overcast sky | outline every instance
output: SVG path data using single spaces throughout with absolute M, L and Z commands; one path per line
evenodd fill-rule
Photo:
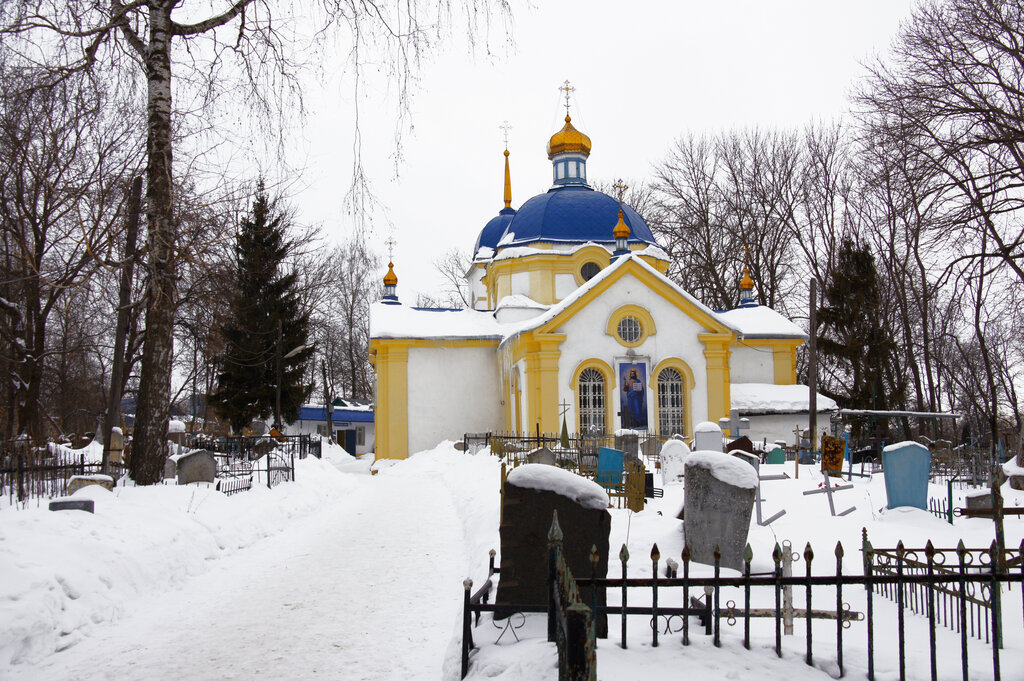
M 497 51 L 489 57 L 479 45 L 475 53 L 456 38 L 421 69 L 412 109 L 412 133 L 404 137 L 404 158 L 394 173 L 394 109 L 384 101 L 390 83 L 370 70 L 362 107 L 362 154 L 376 194 L 388 212 L 378 215 L 368 239 L 386 257 L 385 241 L 393 235 L 399 299 L 414 304 L 417 292 L 436 292 L 442 285 L 432 263 L 454 246 L 469 253 L 481 228 L 502 207 L 504 135 L 499 125 L 508 120 L 514 208 L 551 186 L 551 172 L 544 148 L 549 137 L 561 127 L 565 111 L 560 86 L 567 78 L 575 89 L 570 107 L 574 125 L 593 139 L 588 174 L 590 181 L 644 180 L 680 135 L 749 126 L 801 127 L 814 119 L 832 120 L 845 112 L 848 92 L 872 54 L 885 52 L 900 22 L 908 17 L 912 0 L 707 0 L 618 2 L 591 0 L 584 2 L 547 1 L 514 14 L 512 49 L 503 49 L 501 35 L 491 38 Z M 306 168 L 292 200 L 303 222 L 321 224 L 330 238 L 340 241 L 353 231 L 352 219 L 343 212 L 342 199 L 351 181 L 353 134 L 351 81 L 339 73 L 306 101 L 312 110 L 295 160 Z

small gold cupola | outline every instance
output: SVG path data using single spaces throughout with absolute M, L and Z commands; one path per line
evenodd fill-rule
M 573 127 L 569 113 L 570 96 L 574 89 L 567 79 L 558 90 L 564 91 L 566 112 L 564 127 L 550 138 L 547 147 L 548 158 L 552 161 L 553 171 L 553 182 L 555 187 L 568 186 L 587 186 L 586 163 L 592 148 L 590 137 Z
M 740 307 L 752 307 L 757 305 L 754 299 L 754 289 L 755 283 L 750 274 L 749 269 L 745 263 L 742 278 L 739 285 L 740 291 Z
M 625 255 L 629 253 L 628 240 L 631 234 L 631 230 L 624 220 L 624 212 L 622 207 L 623 195 L 627 187 L 620 178 L 613 187 L 617 190 L 619 206 L 618 220 L 613 230 L 613 236 L 615 244 L 615 249 L 612 255 L 616 258 L 621 255 Z
M 384 289 L 383 302 L 391 304 L 398 304 L 399 302 L 396 294 L 396 290 L 398 279 L 394 271 L 393 256 L 393 249 L 395 242 L 393 238 L 389 238 L 387 242 L 389 253 L 388 271 L 383 278 Z

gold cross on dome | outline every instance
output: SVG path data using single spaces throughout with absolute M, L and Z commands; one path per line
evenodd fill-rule
M 624 192 L 629 188 L 620 177 L 613 186 L 616 191 L 618 198 L 620 209 L 622 205 Z
M 564 81 L 563 85 L 559 87 L 559 90 L 565 92 L 565 99 L 566 115 L 569 116 L 570 98 L 570 94 L 575 91 L 576 88 L 572 87 L 568 79 Z
M 396 243 L 392 236 L 384 243 L 388 247 L 389 255 L 389 260 L 393 260 L 393 249 Z
M 499 127 L 504 133 L 504 141 L 506 150 L 508 149 L 509 131 L 513 128 L 506 119 Z

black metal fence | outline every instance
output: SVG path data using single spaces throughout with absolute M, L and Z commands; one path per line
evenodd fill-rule
M 898 545 L 894 563 L 879 563 L 879 557 L 890 552 L 874 549 L 865 539 L 862 575 L 844 573 L 844 548 L 838 541 L 834 550 L 835 566 L 833 574 L 813 575 L 815 554 L 809 543 L 803 553 L 805 575 L 788 577 L 783 570 L 783 550 L 777 543 L 772 556 L 774 571 L 757 575 L 751 572 L 753 553 L 748 544 L 741 577 L 722 577 L 719 552 L 715 551 L 712 577 L 692 577 L 690 547 L 683 547 L 681 578 L 676 561 L 668 559 L 664 578 L 657 544 L 651 550 L 652 578 L 627 578 L 629 554 L 624 545 L 620 553 L 622 578 L 576 577 L 576 585 L 621 592 L 621 605 L 599 605 L 595 598 L 591 612 L 622 616 L 620 645 L 626 647 L 628 614 L 650 617 L 651 646 L 659 646 L 659 634 L 682 633 L 682 645 L 690 645 L 690 617 L 698 616 L 716 648 L 721 646 L 721 621 L 734 624 L 742 620 L 744 648 L 751 649 L 751 622 L 763 618 L 774 623 L 774 652 L 781 658 L 783 654 L 782 640 L 785 617 L 783 598 L 787 588 L 804 592 L 804 608 L 790 610 L 805 622 L 804 662 L 813 666 L 815 654 L 813 619 L 835 620 L 834 661 L 841 677 L 846 673 L 844 633 L 854 622 L 866 621 L 866 678 L 874 681 L 876 651 L 892 642 L 876 637 L 875 593 L 890 593 L 896 604 L 898 679 L 906 680 L 907 640 L 907 610 L 927 618 L 931 680 L 938 678 L 937 629 L 944 622 L 956 622 L 960 638 L 961 675 L 964 681 L 980 676 L 969 668 L 968 637 L 971 627 L 987 626 L 992 634 L 986 640 L 991 650 L 991 679 L 1001 681 L 1000 652 L 1007 631 L 1024 637 L 1024 626 L 1004 627 L 1002 601 L 1004 585 L 1018 582 L 1024 609 L 1024 546 L 1000 553 L 994 546 L 989 549 L 987 562 L 980 558 L 986 551 L 957 548 L 958 561 L 950 570 L 937 569 L 935 549 L 927 552 L 923 571 L 907 564 L 907 551 Z M 546 611 L 541 604 L 488 606 L 486 597 L 492 583 L 490 578 L 475 596 L 468 596 L 472 581 L 466 580 L 467 595 L 464 607 L 463 676 L 467 673 L 473 643 L 471 633 L 473 617 L 479 623 L 480 613 L 514 610 L 525 613 Z M 865 588 L 866 613 L 854 613 L 844 599 L 844 588 L 852 586 Z M 974 620 L 968 612 L 972 592 L 987 591 L 989 604 Z M 814 587 L 831 587 L 836 595 L 826 603 L 835 610 L 814 609 Z M 650 594 L 650 606 L 627 606 L 630 591 L 643 590 Z M 591 636 L 581 649 L 567 653 L 570 660 L 589 660 L 587 652 L 597 642 Z M 548 597 L 549 637 L 557 605 Z M 967 562 L 966 554 L 980 556 L 973 568 Z M 722 606 L 723 592 L 737 595 Z M 755 600 L 762 604 L 774 600 L 774 607 L 754 607 Z M 549 545 L 553 565 L 557 548 L 552 541 Z M 703 598 L 691 599 L 690 592 L 703 593 Z M 681 600 L 683 607 L 661 605 Z
M 68 484 L 73 476 L 93 475 L 102 473 L 102 464 L 87 462 L 84 454 L 58 453 L 39 460 L 34 456 L 26 454 L 7 455 L 0 464 L 0 497 L 6 498 L 8 505 L 23 504 L 35 499 L 39 500 L 57 497 L 66 494 Z M 115 481 L 125 473 L 122 465 L 110 463 L 107 472 Z
M 213 438 L 199 434 L 192 434 L 185 439 L 188 449 L 204 448 L 218 459 L 217 489 L 225 494 L 230 495 L 251 489 L 256 477 L 262 477 L 267 487 L 273 487 L 282 482 L 295 479 L 294 462 L 312 455 L 320 459 L 322 442 L 318 436 L 305 435 L 251 437 L 245 436 Z

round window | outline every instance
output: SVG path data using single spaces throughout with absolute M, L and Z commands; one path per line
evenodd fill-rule
M 581 268 L 580 273 L 583 280 L 588 281 L 596 275 L 601 269 L 597 263 L 593 262 L 586 262 Z
M 634 317 L 627 315 L 618 322 L 617 331 L 621 340 L 627 343 L 635 343 L 641 338 L 642 332 L 642 327 L 639 321 Z

